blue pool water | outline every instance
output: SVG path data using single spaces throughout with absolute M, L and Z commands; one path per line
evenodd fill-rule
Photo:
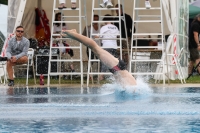
M 102 133 L 104 132 L 119 133 L 152 133 L 200 133 L 200 88 L 151 88 L 144 85 L 139 88 L 133 93 L 130 88 L 125 91 L 122 89 L 116 89 L 117 86 L 109 84 L 99 88 L 73 88 L 53 87 L 49 88 L 45 87 L 28 88 L 24 87 L 4 88 L 0 88 L 0 132 L 10 133 L 11 132 L 19 132 L 58 133 L 68 132 L 87 133 L 89 132 L 94 133 L 98 132 Z

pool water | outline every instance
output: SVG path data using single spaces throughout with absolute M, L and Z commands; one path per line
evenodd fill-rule
M 28 88 L 24 87 L 4 88 L 0 88 L 0 132 L 21 132 L 58 133 L 69 132 L 86 133 L 90 132 L 94 133 L 98 132 L 125 133 L 155 133 L 191 133 L 200 133 L 200 88 L 155 88 L 157 87 L 151 88 L 147 86 L 142 86 L 134 92 L 117 88 L 117 85 L 108 85 L 98 88 L 74 88 L 52 87 L 51 88 L 45 87 Z

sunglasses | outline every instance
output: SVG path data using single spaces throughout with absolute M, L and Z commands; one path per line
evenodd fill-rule
M 15 31 L 23 33 L 25 31 L 17 30 Z

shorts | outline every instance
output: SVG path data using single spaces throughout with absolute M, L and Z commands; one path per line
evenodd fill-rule
M 105 50 L 115 57 L 118 58 L 117 50 L 115 49 L 107 48 L 103 49 Z M 102 63 L 101 64 L 101 72 L 106 72 L 109 68 L 105 65 Z
M 190 60 L 195 62 L 196 60 L 200 58 L 198 49 L 196 48 L 191 48 L 190 50 L 189 48 L 190 56 Z

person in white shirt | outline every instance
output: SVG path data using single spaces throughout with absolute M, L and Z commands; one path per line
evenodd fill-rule
M 67 43 L 60 40 L 61 41 L 57 41 L 52 45 L 55 46 L 60 47 L 59 50 L 60 58 L 64 59 L 68 59 L 73 57 L 72 56 L 69 52 L 69 51 L 73 51 L 66 48 L 62 48 L 64 47 L 68 47 L 69 45 Z M 55 23 L 53 26 L 53 33 L 56 34 L 60 34 L 62 30 L 67 30 L 67 24 L 65 23 Z M 55 21 L 61 21 L 62 15 L 59 11 L 58 13 L 56 13 L 55 17 Z M 72 72 L 76 71 L 74 69 L 73 62 L 71 62 L 69 66 L 70 66 L 71 72 Z M 65 66 L 66 62 L 62 62 L 62 66 L 61 64 L 63 70 L 61 71 L 66 71 L 64 70 L 68 68 L 65 68 Z M 56 38 L 60 38 L 60 36 L 56 36 Z M 65 75 L 64 78 L 66 77 Z M 68 51 L 68 55 L 67 53 Z
M 117 83 L 123 87 L 128 87 L 133 86 L 133 87 L 137 84 L 135 78 L 126 70 L 125 63 L 121 60 L 120 60 L 109 53 L 103 49 L 98 45 L 97 45 L 95 41 L 89 38 L 77 33 L 75 29 L 71 29 L 73 30 L 63 30 L 61 35 L 64 37 L 66 37 L 71 38 L 80 42 L 84 45 L 90 48 L 94 53 L 100 60 L 103 63 L 109 68 L 110 72 L 111 72 L 114 74 L 114 78 L 115 78 Z
M 111 0 L 103 0 L 103 3 L 100 4 L 100 7 L 104 8 L 107 7 L 105 8 L 109 8 L 113 7 L 113 3 L 112 5 Z
M 65 4 L 66 2 L 66 0 L 59 0 L 59 4 L 58 9 L 60 9 L 67 8 Z M 71 0 L 71 5 L 72 3 L 71 8 L 72 9 L 76 9 L 76 0 Z
M 105 20 L 105 24 L 102 28 L 101 26 L 100 32 L 100 36 L 95 36 L 98 37 L 102 38 L 102 48 L 111 54 L 115 57 L 117 58 L 118 57 L 117 50 L 117 39 L 116 41 L 118 34 L 119 36 L 119 31 L 117 27 L 110 22 L 111 21 L 114 19 L 110 16 L 112 15 L 106 14 L 104 18 L 103 19 L 104 22 Z M 105 64 L 101 63 L 101 72 L 105 72 L 109 69 L 108 68 Z M 104 79 L 103 75 L 101 75 L 100 78 L 100 80 Z

